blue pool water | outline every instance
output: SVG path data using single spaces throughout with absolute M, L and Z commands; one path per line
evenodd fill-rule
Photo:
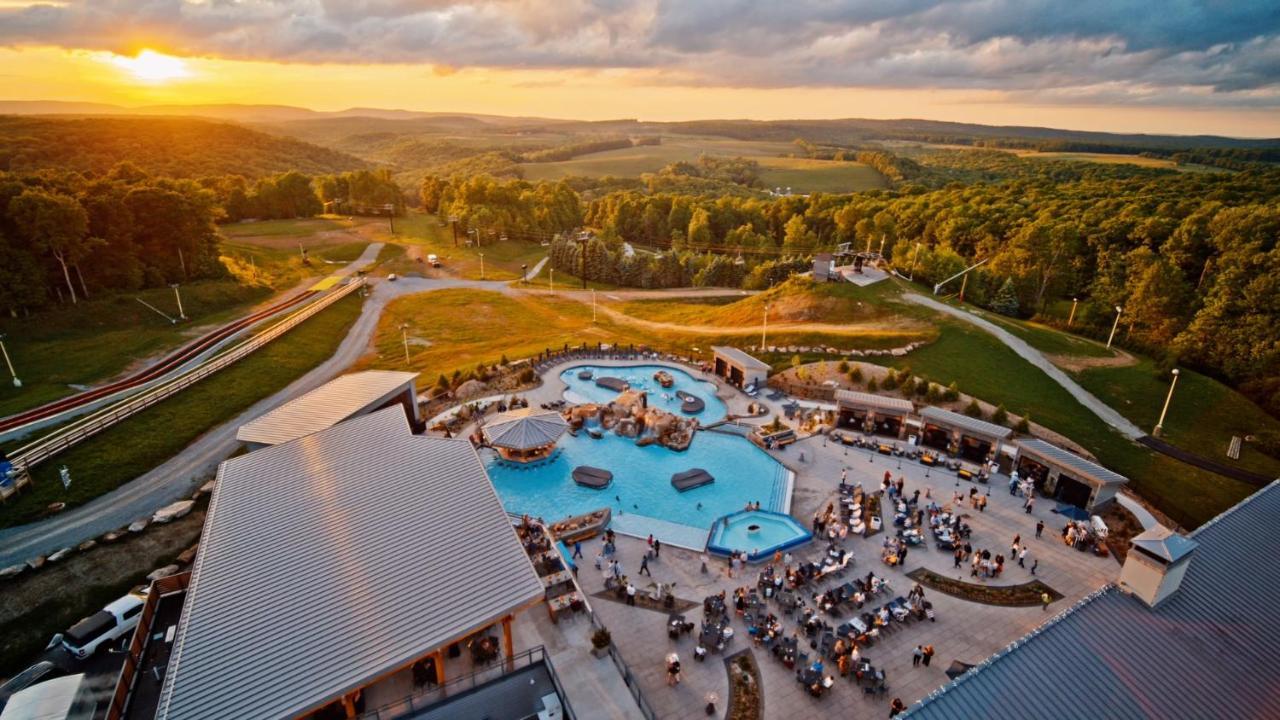
M 683 391 L 699 397 L 705 404 L 704 410 L 695 416 L 703 426 L 724 419 L 727 413 L 726 406 L 715 394 L 715 386 L 710 382 L 699 380 L 682 370 L 656 365 L 639 365 L 620 367 L 609 367 L 586 364 L 574 366 L 562 372 L 560 376 L 567 386 L 565 397 L 571 402 L 608 403 L 617 397 L 617 391 L 595 385 L 594 377 L 601 376 L 615 377 L 626 381 L 632 389 L 647 391 L 649 406 L 659 408 L 680 416 L 689 417 L 681 412 L 681 402 L 675 395 L 676 391 Z M 672 388 L 663 388 L 652 376 L 661 369 L 672 375 L 674 382 Z M 592 371 L 593 379 L 587 380 L 579 379 L 578 374 L 585 370 Z
M 726 555 L 733 551 L 748 551 L 751 560 L 768 558 L 775 550 L 790 548 L 812 539 L 812 533 L 788 515 L 776 514 L 768 512 L 737 512 L 726 517 L 713 528 L 708 541 L 708 551 Z
M 789 470 L 742 437 L 717 432 L 699 431 L 688 450 L 679 453 L 656 445 L 638 447 L 633 440 L 607 433 L 600 439 L 592 439 L 585 433 L 563 436 L 558 445 L 561 451 L 550 461 L 526 469 L 499 460 L 493 451 L 485 450 L 485 460 L 490 476 L 506 510 L 552 521 L 608 506 L 613 510 L 615 520 L 621 514 L 646 516 L 707 531 L 716 518 L 743 509 L 747 502 L 760 501 L 762 509 L 781 510 L 786 506 L 786 482 Z M 571 471 L 582 464 L 608 469 L 615 475 L 609 487 L 599 490 L 581 487 L 571 480 Z M 670 485 L 671 475 L 693 468 L 705 468 L 715 479 L 714 483 L 680 493 Z

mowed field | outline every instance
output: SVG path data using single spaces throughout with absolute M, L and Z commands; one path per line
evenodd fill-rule
M 694 162 L 702 154 L 726 157 L 743 157 L 758 161 L 762 167 L 761 180 L 766 187 L 790 187 L 793 192 L 849 192 L 888 187 L 887 180 L 872 168 L 857 162 L 842 162 L 785 157 L 796 150 L 792 143 L 743 141 L 719 138 L 664 138 L 660 146 L 640 146 L 584 155 L 567 161 L 523 164 L 522 168 L 528 180 L 557 180 L 573 176 L 600 177 L 606 176 L 637 177 L 643 174 L 656 172 L 666 165 L 681 161 Z

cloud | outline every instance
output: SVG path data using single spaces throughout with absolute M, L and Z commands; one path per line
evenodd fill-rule
M 1213 102 L 1244 107 L 1280 105 L 1280 15 L 1273 1 L 1145 0 L 145 0 L 102 0 L 0 9 L 0 46 L 47 45 L 129 52 L 148 44 L 173 53 L 301 63 L 416 63 L 446 68 L 563 69 L 624 69 L 658 84 L 740 87 L 854 87 L 994 90 L 1054 102 L 1168 104 Z

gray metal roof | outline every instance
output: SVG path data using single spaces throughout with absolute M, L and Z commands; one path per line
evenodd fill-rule
M 242 425 L 237 432 L 237 440 L 275 446 L 333 426 L 362 412 L 388 401 L 407 385 L 411 387 L 417 373 L 371 370 L 341 376 Z
M 930 406 L 923 409 L 920 413 L 921 417 L 927 421 L 943 424 L 965 431 L 996 438 L 1003 439 L 1008 438 L 1012 433 L 1012 429 L 944 409 Z
M 523 408 L 506 412 L 496 415 L 485 424 L 482 429 L 487 443 L 493 446 L 521 450 L 542 447 L 556 442 L 569 426 L 559 412 L 530 408 Z
M 1197 546 L 1196 542 L 1162 526 L 1156 526 L 1145 530 L 1131 540 L 1133 546 L 1138 547 L 1170 564 L 1177 562 L 1191 553 Z
M 835 401 L 879 410 L 900 413 L 910 413 L 914 411 L 914 406 L 912 402 L 903 398 L 896 398 L 842 389 L 838 389 L 835 393 Z
M 771 366 L 740 349 L 729 346 L 711 346 L 713 352 L 740 366 L 745 370 L 758 370 L 767 371 L 771 370 Z
M 1280 514 L 1280 480 L 1268 486 L 1191 535 L 1199 545 L 1178 590 L 1154 609 L 1110 586 L 912 708 L 912 720 L 1022 720 L 1026 718 L 1105 718 L 1118 720 L 1168 718 L 1224 719 L 1280 717 L 1280 693 L 1275 692 L 1280 674 L 1280 604 L 1274 601 L 1280 589 L 1280 537 L 1275 524 Z
M 166 719 L 291 718 L 326 703 L 543 597 L 543 588 L 470 442 L 412 435 L 403 410 L 390 407 L 300 439 L 225 461 L 220 468 L 156 717 Z
M 1018 447 L 1077 475 L 1106 484 L 1128 483 L 1127 478 L 1100 465 L 1043 440 L 1031 439 L 1017 441 Z

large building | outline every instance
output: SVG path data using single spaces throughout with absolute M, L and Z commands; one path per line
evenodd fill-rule
M 449 651 L 475 637 L 489 638 L 503 658 L 513 658 L 512 624 L 516 616 L 544 600 L 544 587 L 500 502 L 473 447 L 466 441 L 413 435 L 405 411 L 395 406 L 222 463 L 154 716 L 165 719 L 350 717 L 410 694 L 426 672 L 431 683 L 444 684 Z
M 771 368 L 768 364 L 737 348 L 728 346 L 712 346 L 714 373 L 733 386 L 740 388 L 764 388 Z
M 1040 493 L 1072 505 L 1090 510 L 1111 500 L 1122 485 L 1128 482 L 1127 478 L 1095 463 L 1042 440 L 1029 439 L 1017 441 L 1018 453 L 1016 467 L 1021 476 L 1031 478 Z
M 908 713 L 913 720 L 1023 720 L 1027 718 L 1106 718 L 1110 720 L 1280 718 L 1280 606 L 1275 599 L 1280 587 L 1280 534 L 1275 531 L 1280 512 L 1280 484 L 1278 480 L 1183 539 L 1159 531 L 1136 538 L 1119 585 L 1110 585 L 922 701 Z M 1142 564 L 1140 572 L 1131 572 L 1131 563 Z

